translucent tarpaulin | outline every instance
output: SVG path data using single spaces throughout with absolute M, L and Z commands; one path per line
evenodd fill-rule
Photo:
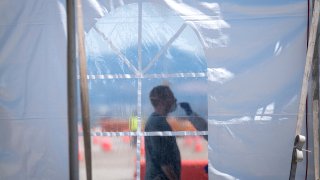
M 90 106 L 93 140 L 93 175 L 96 179 L 114 177 L 113 179 L 144 177 L 144 136 L 165 136 L 176 137 L 183 164 L 193 163 L 201 167 L 209 163 L 209 179 L 287 179 L 289 175 L 291 156 L 306 50 L 307 14 L 307 2 L 301 0 L 289 1 L 200 1 L 156 0 L 152 1 L 116 0 L 106 1 L 84 0 L 83 5 L 84 9 L 86 46 L 90 100 Z M 0 30 L 0 134 L 0 179 L 68 179 L 66 68 L 66 17 L 64 1 L 51 1 L 45 2 L 33 0 L 26 2 L 14 1 L 1 1 L 0 6 L 1 25 Z M 208 129 L 195 129 L 185 118 L 185 111 L 180 107 L 168 116 L 173 132 L 144 132 L 144 126 L 153 109 L 149 99 L 149 93 L 153 87 L 165 84 L 171 88 L 178 102 L 188 102 L 194 111 L 208 122 Z M 201 135 L 209 135 L 208 146 Z M 300 164 L 298 172 L 304 172 L 305 167 Z M 189 169 L 195 174 L 205 169 L 201 168 L 197 170 Z M 110 159 L 116 163 L 112 164 L 105 163 Z M 199 176 L 193 175 L 189 177 L 197 180 Z M 299 173 L 297 178 L 302 178 L 305 174 Z M 309 177 L 314 176 L 311 169 Z M 124 178 L 124 172 L 130 175 Z

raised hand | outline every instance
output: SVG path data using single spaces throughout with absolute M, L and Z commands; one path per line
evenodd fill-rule
M 179 103 L 179 104 L 182 109 L 184 109 L 184 110 L 189 117 L 192 113 L 193 112 L 190 105 L 188 105 L 190 104 L 186 102 L 183 102 Z

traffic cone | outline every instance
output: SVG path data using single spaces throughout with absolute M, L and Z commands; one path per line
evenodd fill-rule
M 101 137 L 99 136 L 94 136 L 93 139 L 93 144 L 99 144 L 101 140 Z
M 195 145 L 195 149 L 194 147 L 195 152 L 202 152 L 203 151 L 203 147 L 201 143 L 202 142 L 197 142 Z
M 142 157 L 143 156 L 145 155 L 145 144 L 143 136 L 141 139 L 140 149 L 140 153 Z
M 203 147 L 201 142 L 201 138 L 198 136 L 196 137 L 195 138 L 195 147 L 194 148 L 195 152 L 202 152 L 203 151 Z
M 128 136 L 123 136 L 122 139 L 122 141 L 126 143 L 130 143 L 130 137 Z
M 144 156 L 145 154 L 145 147 L 143 146 L 140 147 L 140 152 L 141 156 Z
M 184 137 L 183 141 L 183 145 L 186 146 L 192 146 L 193 142 L 193 138 L 191 137 Z
M 81 161 L 83 160 L 83 153 L 80 151 L 78 151 L 78 160 Z
M 102 149 L 104 152 L 108 152 L 112 150 L 112 144 L 109 138 L 105 137 L 101 140 L 101 145 Z

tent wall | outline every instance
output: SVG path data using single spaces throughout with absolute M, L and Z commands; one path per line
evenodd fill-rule
M 247 4 L 221 2 L 221 8 L 226 22 L 230 23 L 231 28 L 227 30 L 230 40 L 228 46 L 222 50 L 212 51 L 213 56 L 212 67 L 222 66 L 233 71 L 235 75 L 233 79 L 223 84 L 212 84 L 209 90 L 213 97 L 209 104 L 209 115 L 212 119 L 209 129 L 209 141 L 212 148 L 209 157 L 215 168 L 236 178 L 245 179 L 287 179 L 290 168 L 292 146 L 296 121 L 306 50 L 307 3 L 303 1 L 290 2 L 286 1 L 280 2 L 268 1 L 267 5 L 260 2 Z
M 0 15 L 1 19 L 0 32 L 0 80 L 1 78 L 0 109 L 0 179 L 68 179 L 67 120 L 66 73 L 66 46 L 65 7 L 64 2 L 58 1 L 41 1 L 37 0 L 25 1 L 5 1 L 0 2 Z
M 172 83 L 179 97 L 183 98 L 191 94 L 198 98 L 192 100 L 204 116 L 208 116 L 208 129 L 209 139 L 208 154 L 210 179 L 285 179 L 289 177 L 291 154 L 306 52 L 307 26 L 307 2 L 300 0 L 288 0 L 280 1 L 269 0 L 253 2 L 248 0 L 236 1 L 220 1 L 164 0 L 143 2 L 141 7 L 156 7 L 169 10 L 157 12 L 156 17 L 142 19 L 152 24 L 173 13 L 179 17 L 179 22 L 175 24 L 175 17 L 163 23 L 178 31 L 177 24 L 187 23 L 186 31 L 173 45 L 193 53 L 197 52 L 197 63 L 206 65 L 195 69 L 183 67 L 178 64 L 173 65 L 167 62 L 179 63 L 170 53 L 166 54 L 165 64 L 160 64 L 150 71 L 156 73 L 176 71 L 180 73 L 206 73 L 196 81 L 201 88 L 185 85 L 192 80 L 183 75 L 181 82 L 163 78 Z M 58 0 L 31 0 L 27 1 L 3 0 L 0 5 L 0 179 L 14 180 L 19 179 L 68 179 L 67 110 L 66 63 L 66 21 L 65 2 Z M 149 113 L 147 95 L 148 89 L 164 80 L 141 79 L 143 95 L 139 114 L 138 99 L 133 100 L 134 106 L 130 100 L 131 96 L 137 96 L 137 91 L 128 92 L 124 90 L 139 89 L 139 80 L 130 80 L 107 79 L 100 81 L 89 78 L 89 88 L 91 92 L 92 124 L 96 123 L 96 117 L 103 115 L 100 110 L 105 106 L 103 98 L 121 97 L 120 103 L 115 101 L 109 104 L 116 104 L 117 111 L 110 115 L 115 117 L 132 115 L 128 109 L 134 107 L 140 116 Z M 122 10 L 134 10 L 137 0 L 115 0 L 107 1 L 83 0 L 86 38 L 95 38 L 99 35 L 91 34 L 93 27 L 98 27 L 105 22 L 102 17 L 116 17 Z M 106 74 L 89 60 L 100 50 L 93 43 L 99 44 L 98 39 L 87 39 L 87 43 L 88 63 L 88 73 L 93 77 Z M 150 32 L 146 27 L 142 32 L 149 35 L 146 43 L 150 40 L 159 45 L 163 45 L 171 38 Z M 130 39 L 119 40 L 122 36 L 111 34 L 110 38 L 118 40 L 115 44 L 127 48 L 125 43 L 134 42 Z M 122 73 L 126 74 L 128 70 L 106 66 L 104 70 L 116 74 Z M 297 179 L 303 179 L 305 170 L 305 162 L 299 164 Z M 124 27 L 130 19 L 118 22 L 116 18 L 110 22 Z M 133 38 L 137 37 L 138 30 L 127 33 Z M 187 41 L 190 34 L 195 35 L 191 45 Z M 314 175 L 311 164 L 308 177 L 312 179 Z M 99 91 L 98 85 L 106 89 L 105 93 Z M 206 110 L 199 108 L 204 101 Z M 113 65 L 122 67 L 120 61 Z M 182 88 L 188 88 L 190 92 L 185 92 Z M 312 162 L 312 154 L 308 161 Z M 203 89 L 208 90 L 203 95 Z

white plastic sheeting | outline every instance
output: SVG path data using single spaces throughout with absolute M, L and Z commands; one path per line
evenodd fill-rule
M 139 9 L 135 0 L 113 0 L 107 1 L 83 0 L 87 42 L 89 85 L 92 116 L 93 124 L 98 116 L 129 117 L 135 110 L 141 120 L 150 113 L 147 95 L 152 87 L 165 82 L 169 84 L 176 93 L 177 97 L 191 102 L 196 111 L 208 118 L 209 148 L 209 179 L 287 179 L 289 175 L 292 146 L 306 51 L 307 9 L 307 2 L 302 0 L 266 1 L 206 1 L 184 0 L 142 1 L 142 19 L 139 21 Z M 14 0 L 5 0 L 0 3 L 0 132 L 0 179 L 68 179 L 66 88 L 66 22 L 65 2 L 56 0 L 43 1 L 37 0 L 22 1 Z M 297 179 L 303 178 L 304 174 L 299 173 Z M 185 62 L 181 61 L 181 57 L 191 60 Z M 139 35 L 139 22 L 143 27 Z M 103 31 L 105 39 L 97 30 Z M 103 47 L 104 40 L 110 43 Z M 304 172 L 304 165 L 298 169 Z M 140 70 L 145 70 L 143 77 Z M 106 56 L 111 60 L 105 61 Z
M 1 19 L 0 28 L 0 80 L 0 151 L 0 179 L 68 179 L 68 165 L 67 124 L 67 117 L 66 76 L 66 48 L 65 13 L 64 2 L 56 1 L 39 1 L 35 0 L 27 1 L 5 1 L 0 2 L 0 15 Z
M 224 83 L 209 82 L 208 94 L 209 98 L 209 158 L 214 168 L 232 176 L 228 179 L 287 179 L 290 168 L 292 141 L 294 134 L 301 83 L 306 51 L 307 1 L 284 1 L 280 2 L 270 1 L 262 3 L 246 3 L 241 1 L 236 3 L 219 2 L 225 21 L 229 23 L 231 27 L 224 33 L 228 34 L 229 40 L 227 47 L 223 48 L 218 47 L 208 53 L 212 61 L 208 61 L 208 68 L 222 68 L 233 75 Z

